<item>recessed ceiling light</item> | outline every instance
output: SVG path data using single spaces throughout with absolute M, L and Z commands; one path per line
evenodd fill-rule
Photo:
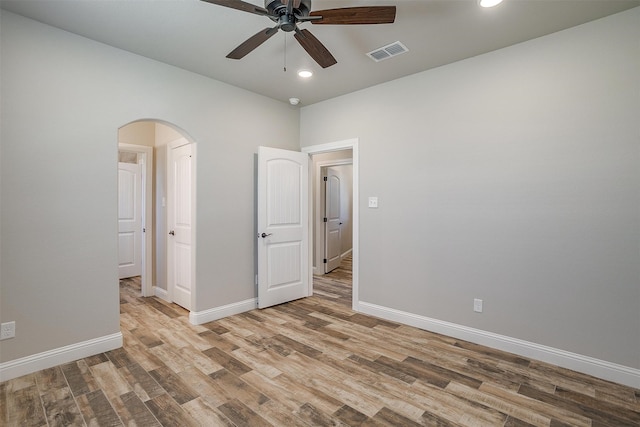
M 481 7 L 490 8 L 488 7 L 493 7 L 501 3 L 504 0 L 479 0 L 478 2 Z
M 304 78 L 310 78 L 313 74 L 311 71 L 307 70 L 300 70 L 298 73 L 299 77 Z

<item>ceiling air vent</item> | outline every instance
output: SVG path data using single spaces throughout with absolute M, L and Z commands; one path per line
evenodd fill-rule
M 368 53 L 367 54 L 371 59 L 377 62 L 396 56 L 409 51 L 401 42 L 398 41 L 382 47 Z

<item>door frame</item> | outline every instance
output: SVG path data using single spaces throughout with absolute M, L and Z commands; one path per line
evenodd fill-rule
M 190 145 L 192 161 L 191 164 L 191 261 L 190 269 L 191 279 L 190 312 L 195 312 L 196 293 L 197 289 L 196 276 L 196 224 L 197 172 L 197 143 L 184 136 L 181 137 L 166 144 L 167 150 L 166 160 L 167 188 L 167 203 L 166 207 L 167 217 L 165 235 L 168 236 L 172 225 L 169 220 L 170 218 L 171 203 L 175 200 L 175 195 L 168 195 L 172 191 L 171 176 L 172 150 L 184 145 Z M 170 259 L 169 241 L 167 238 L 167 260 L 166 264 L 167 282 L 167 295 L 169 302 L 174 302 L 174 288 L 171 282 L 171 276 L 173 273 L 173 262 L 176 259 Z
M 142 178 L 142 204 L 143 216 L 142 218 L 143 238 L 141 242 L 142 258 L 141 293 L 143 297 L 154 296 L 152 281 L 152 252 L 153 247 L 152 238 L 153 234 L 152 225 L 152 183 L 153 175 L 152 171 L 153 165 L 153 147 L 123 143 L 118 143 L 118 151 L 134 152 L 142 156 L 143 162 L 143 167 L 141 168 Z
M 301 151 L 311 155 L 319 154 L 350 149 L 352 150 L 353 180 L 353 242 L 352 291 L 352 310 L 359 311 L 359 138 L 350 139 L 311 146 L 301 147 Z M 310 241 L 310 251 L 312 251 L 316 240 L 315 234 Z M 309 225 L 311 231 L 313 228 L 313 216 L 310 214 Z M 316 188 L 310 188 L 310 194 L 314 194 L 318 197 Z M 313 187 L 312 180 L 310 180 L 310 187 Z

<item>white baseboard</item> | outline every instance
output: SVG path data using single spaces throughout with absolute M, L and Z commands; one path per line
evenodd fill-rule
M 198 325 L 236 314 L 242 313 L 257 308 L 257 298 L 253 298 L 247 300 L 198 312 L 190 311 L 189 318 L 190 323 L 194 325 Z
M 123 343 L 123 335 L 119 332 L 113 334 L 66 346 L 21 358 L 6 362 L 0 364 L 0 381 L 4 381 L 15 378 L 44 369 L 66 363 L 122 347 Z
M 350 249 L 346 251 L 342 254 L 341 255 L 341 259 L 343 259 L 347 257 L 352 254 L 352 249 Z
M 386 307 L 360 301 L 357 303 L 358 311 L 384 319 L 397 322 L 482 345 L 512 353 L 526 358 L 538 360 L 614 382 L 636 388 L 640 388 L 640 369 L 633 368 L 551 347 L 456 324 L 401 311 Z
M 169 302 L 168 291 L 157 286 L 154 286 L 154 292 L 155 296 L 162 299 Z

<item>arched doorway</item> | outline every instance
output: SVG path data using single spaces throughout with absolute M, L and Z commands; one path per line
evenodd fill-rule
M 177 302 L 189 310 L 194 306 L 195 292 L 195 258 L 193 254 L 195 246 L 195 222 L 190 219 L 194 217 L 195 208 L 195 143 L 187 133 L 173 124 L 158 120 L 143 119 L 123 125 L 118 131 L 119 162 L 119 217 L 134 213 L 142 218 L 142 232 L 139 239 L 131 243 L 131 235 L 119 239 L 119 263 L 124 264 L 132 262 L 135 256 L 130 256 L 137 242 L 142 249 L 137 253 L 142 264 L 139 278 L 142 296 L 156 296 L 170 302 Z M 121 176 L 128 176 L 120 170 L 124 162 L 141 164 L 141 193 L 127 192 L 126 185 L 121 185 Z M 128 200 L 138 198 L 142 204 L 138 211 L 123 206 Z M 176 220 L 182 221 L 176 237 Z M 185 246 L 184 232 L 188 234 L 189 246 Z M 176 193 L 176 178 L 180 187 Z M 176 167 L 181 169 L 176 177 Z M 186 287 L 189 293 L 186 297 L 184 291 Z M 185 223 L 190 227 L 185 232 Z M 181 154 L 176 165 L 179 150 Z M 177 293 L 182 296 L 175 300 Z M 175 249 L 179 246 L 178 255 Z

